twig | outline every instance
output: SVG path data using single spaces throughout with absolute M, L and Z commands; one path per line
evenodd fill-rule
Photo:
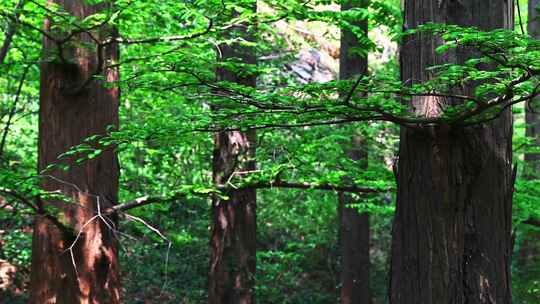
M 213 19 L 207 17 L 208 21 L 209 21 L 207 26 L 205 30 L 187 35 L 167 36 L 163 37 L 159 37 L 139 39 L 133 39 L 116 37 L 110 38 L 102 42 L 103 46 L 114 43 L 131 45 L 129 44 L 152 44 L 166 42 L 171 42 L 185 40 L 189 40 L 197 38 L 205 35 L 209 33 L 213 27 L 214 23 L 213 24 Z
M 22 9 L 25 4 L 26 0 L 20 0 L 17 4 L 15 8 L 15 15 L 11 22 L 9 23 L 7 31 L 5 35 L 2 47 L 0 49 L 0 65 L 2 65 L 3 64 L 8 52 L 10 47 L 17 28 L 17 23 L 19 23 L 20 10 Z
M 172 241 L 170 240 L 158 229 L 147 223 L 146 221 L 139 217 L 127 214 L 125 214 L 127 218 L 138 222 L 142 224 L 146 227 L 152 231 L 167 243 L 167 250 L 165 260 L 165 277 L 164 282 L 162 286 L 162 292 L 168 282 L 168 269 L 170 250 L 172 246 Z
M 358 193 L 382 193 L 391 191 L 393 189 L 378 189 L 355 186 L 340 186 L 329 184 L 321 184 L 304 182 L 302 183 L 297 183 L 281 181 L 277 181 L 265 182 L 256 184 L 248 185 L 239 187 L 239 189 L 258 189 L 279 188 L 302 189 L 324 190 L 331 191 L 343 192 Z
M 19 101 L 22 90 L 22 88 L 26 79 L 27 74 L 30 68 L 30 65 L 27 65 L 24 69 L 15 95 L 15 99 L 13 102 L 12 106 L 8 115 L 8 119 L 4 128 L 2 136 L 0 143 L 0 158 L 3 154 L 5 145 L 8 133 L 12 123 L 12 120 L 16 112 L 18 101 Z
M 538 219 L 536 219 L 531 217 L 531 218 L 528 219 L 523 221 L 522 223 L 525 224 L 537 227 L 540 227 L 540 220 Z
M 516 4 L 518 16 L 519 23 L 521 31 L 522 34 L 525 35 L 525 32 L 522 17 L 519 1 L 520 0 L 516 0 L 515 2 Z

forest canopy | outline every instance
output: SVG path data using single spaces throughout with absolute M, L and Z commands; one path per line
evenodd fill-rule
M 222 304 L 279 303 L 381 303 L 404 304 L 431 303 L 540 303 L 540 1 L 473 0 L 469 1 L 387 0 L 239 0 L 150 1 L 138 0 L 3 0 L 0 4 L 0 303 L 199 303 Z

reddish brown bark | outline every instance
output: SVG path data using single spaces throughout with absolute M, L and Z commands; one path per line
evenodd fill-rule
M 510 274 L 512 190 L 513 186 L 512 161 L 512 120 L 511 111 L 507 110 L 495 121 L 477 126 L 464 128 L 427 127 L 418 131 L 405 128 L 401 130 L 398 170 L 397 208 L 394 220 L 390 291 L 390 304 L 470 304 L 474 303 L 511 304 Z M 405 27 L 413 28 L 428 21 L 479 27 L 483 30 L 513 27 L 513 14 L 512 1 L 497 0 L 443 1 L 419 0 L 407 0 L 405 4 Z M 472 55 L 465 50 L 458 50 L 446 56 L 439 55 L 434 51 L 441 41 L 428 34 L 419 34 L 403 40 L 401 55 L 401 77 L 404 82 L 411 83 L 429 79 L 430 73 L 425 70 L 428 66 L 453 60 L 457 63 L 461 63 Z M 425 97 L 412 100 L 418 115 L 439 115 L 442 104 L 459 101 Z M 464 93 L 471 94 L 471 87 L 466 87 Z
M 67 171 L 59 170 L 48 171 L 41 184 L 42 189 L 49 191 L 59 191 L 73 201 L 69 203 L 49 199 L 39 201 L 40 207 L 56 213 L 67 229 L 59 229 L 58 225 L 40 216 L 36 216 L 33 236 L 30 299 L 29 303 L 37 304 L 52 303 L 73 304 L 80 303 L 111 304 L 120 303 L 120 290 L 116 242 L 110 230 L 100 219 L 86 224 L 96 214 L 98 203 L 104 209 L 117 201 L 118 181 L 118 165 L 115 151 L 109 149 L 94 159 L 78 165 L 74 163 L 74 158 L 66 159 L 60 163 L 71 165 Z M 102 81 L 91 81 L 86 88 L 75 94 L 67 94 L 70 88 L 78 86 L 91 76 L 97 64 L 97 56 L 92 49 L 75 47 L 63 52 L 68 62 L 45 60 L 41 66 L 40 108 L 39 117 L 39 172 L 50 164 L 58 162 L 57 157 L 90 136 L 106 133 L 108 126 L 118 126 L 118 108 L 119 90 L 115 88 L 106 88 Z M 82 0 L 64 1 L 56 0 L 51 2 L 59 5 L 79 19 L 99 11 L 104 5 L 89 7 Z M 104 60 L 118 60 L 118 50 L 114 44 L 102 50 Z M 110 82 L 118 79 L 118 70 L 107 70 L 101 74 Z M 44 53 L 57 51 L 55 44 L 44 37 Z M 88 33 L 73 37 L 78 41 L 91 42 Z M 73 261 L 69 249 L 83 225 L 83 230 L 73 248 Z M 93 34 L 104 36 L 111 34 L 110 30 L 101 29 Z M 45 24 L 45 31 L 52 26 L 48 19 Z M 116 224 L 112 218 L 109 225 Z
M 212 202 L 212 215 L 211 256 L 210 265 L 208 303 L 213 304 L 249 304 L 254 303 L 254 279 L 256 267 L 256 189 L 231 190 L 227 192 L 228 200 L 215 196 Z M 219 185 L 227 184 L 231 175 L 256 170 L 255 151 L 256 136 L 254 131 L 240 132 L 221 132 L 215 135 L 213 158 L 213 178 L 215 183 Z M 256 64 L 254 50 L 245 48 L 236 43 L 231 45 L 220 45 L 220 52 L 222 59 L 239 58 L 243 63 Z M 220 68 L 217 72 L 218 79 L 237 83 L 247 86 L 256 86 L 256 76 L 243 76 L 224 68 Z M 252 35 L 246 31 L 245 27 L 239 26 L 234 28 L 228 35 L 239 36 L 247 40 L 252 40 Z M 254 11 L 256 6 L 254 1 L 250 6 Z
M 339 217 L 340 221 L 339 234 L 341 259 L 340 288 L 340 300 L 341 304 L 370 303 L 369 276 L 370 261 L 369 252 L 370 235 L 369 214 L 365 213 L 360 214 L 356 209 L 347 206 L 352 203 L 360 203 L 349 194 L 339 193 Z M 367 74 L 368 63 L 367 57 L 352 48 L 362 48 L 357 36 L 347 29 L 343 29 L 341 35 L 340 58 L 340 79 L 347 79 L 359 77 Z M 360 135 L 355 135 L 351 141 L 351 146 L 347 152 L 347 156 L 359 163 L 363 168 L 367 168 L 367 148 Z M 368 7 L 368 0 L 351 0 L 343 3 L 341 9 L 344 11 L 354 8 Z M 367 37 L 368 24 L 366 19 L 352 23 Z
M 209 279 L 209 303 L 216 304 L 225 304 L 232 303 L 245 304 L 254 303 L 253 293 L 256 262 L 256 190 L 252 189 L 232 191 L 227 192 L 228 200 L 217 198 L 213 200 L 211 251 L 211 265 Z M 216 135 L 215 141 L 216 147 L 214 151 L 214 180 L 218 183 L 226 182 L 231 174 L 235 171 L 249 171 L 255 169 L 255 162 L 251 159 L 254 155 L 254 133 L 228 132 Z M 239 165 L 235 166 L 238 161 Z

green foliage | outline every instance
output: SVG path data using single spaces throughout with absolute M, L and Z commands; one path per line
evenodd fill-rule
M 2 247 L 2 254 L 4 258 L 9 258 L 10 261 L 16 265 L 22 266 L 30 264 L 31 254 L 31 236 L 28 232 L 24 232 L 20 230 L 16 229 L 1 238 L 4 243 Z
M 0 191 L 11 188 L 30 200 L 57 194 L 39 190 L 40 175 L 58 168 L 65 170 L 97 157 L 108 148 L 118 150 L 121 170 L 120 202 L 147 195 L 163 197 L 162 202 L 131 210 L 131 214 L 164 232 L 165 240 L 140 221 L 122 220 L 120 240 L 126 303 L 204 303 L 208 263 L 209 195 L 222 195 L 211 182 L 212 132 L 221 129 L 258 129 L 257 156 L 258 170 L 247 177 L 231 179 L 235 186 L 281 180 L 323 185 L 355 185 L 381 190 L 396 189 L 392 167 L 397 148 L 398 127 L 431 124 L 470 125 L 490 120 L 505 107 L 522 102 L 538 92 L 540 64 L 540 43 L 525 35 L 503 30 L 484 32 L 477 29 L 430 23 L 402 34 L 399 1 L 371 0 L 368 7 L 341 12 L 332 1 L 265 0 L 265 9 L 254 13 L 249 9 L 256 1 L 178 0 L 148 1 L 118 0 L 108 9 L 81 19 L 72 16 L 57 6 L 46 6 L 45 0 L 27 2 L 20 12 L 17 31 L 5 62 L 0 65 L 0 139 L 6 127 L 6 145 L 0 153 Z M 120 68 L 121 81 L 105 84 L 121 88 L 121 123 L 119 128 L 109 128 L 107 134 L 95 135 L 61 154 L 56 163 L 43 172 L 36 172 L 40 65 L 44 61 L 61 62 L 57 52 L 41 54 L 42 33 L 40 29 L 46 17 L 52 21 L 51 36 L 62 41 L 84 30 L 115 26 L 119 32 L 120 60 L 106 63 Z M 259 303 L 332 303 L 337 297 L 339 265 L 337 242 L 337 195 L 332 191 L 266 189 L 258 192 L 257 295 Z M 352 30 L 361 41 L 355 53 L 374 54 L 381 50 L 375 42 L 363 36 L 357 25 L 360 20 L 368 20 L 370 30 L 379 30 L 396 40 L 411 39 L 412 35 L 437 35 L 441 40 L 436 53 L 450 56 L 466 48 L 475 50 L 475 56 L 463 62 L 453 62 L 431 67 L 432 79 L 421 83 L 401 83 L 395 56 L 387 63 L 370 63 L 370 75 L 359 79 L 302 84 L 285 72 L 283 66 L 294 61 L 299 48 L 320 47 L 297 32 L 283 33 L 277 22 L 308 22 L 325 33 L 324 37 L 336 45 L 340 29 Z M 371 213 L 372 240 L 372 291 L 378 302 L 384 302 L 394 196 L 390 193 L 355 196 L 358 201 L 350 206 Z M 540 218 L 538 180 L 525 180 L 523 154 L 537 151 L 532 140 L 524 137 L 523 111 L 516 110 L 515 159 L 519 166 L 514 197 L 514 222 L 517 252 L 535 232 L 522 223 L 531 218 Z M 30 256 L 30 227 L 34 210 L 17 198 L 1 194 L 11 206 L 0 209 L 0 256 L 27 270 Z M 410 102 L 414 97 L 432 94 L 451 95 L 467 83 L 478 83 L 471 94 L 444 108 L 442 117 L 424 120 L 411 111 Z M 537 272 L 539 261 L 535 261 L 528 270 L 514 262 L 514 294 L 518 303 L 536 303 L 540 292 Z M 257 66 L 243 63 L 237 58 L 218 60 L 217 46 L 238 44 L 261 59 Z M 226 81 L 215 81 L 215 70 L 223 67 L 239 76 L 258 75 L 257 89 Z M 350 138 L 354 135 L 363 137 L 368 151 L 368 161 L 353 161 L 344 153 L 352 148 Z M 16 0 L 4 0 L 0 5 L 0 30 L 5 33 L 15 17 Z M 242 22 L 254 41 L 235 34 L 231 29 Z M 91 48 L 95 46 L 68 39 L 66 46 Z M 16 93 L 27 66 L 28 68 L 17 104 Z M 13 108 L 15 112 L 11 125 L 7 126 L 7 117 Z

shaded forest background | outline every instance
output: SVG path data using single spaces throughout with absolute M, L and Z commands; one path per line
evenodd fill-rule
M 225 40 L 217 31 L 179 44 L 120 44 L 119 81 L 109 85 L 120 88 L 119 130 L 110 129 L 107 137 L 93 138 L 62 156 L 68 158 L 80 152 L 82 162 L 101 156 L 102 148 L 94 146 L 95 139 L 105 147 L 113 145 L 118 153 L 120 173 L 118 202 L 127 202 L 144 196 L 161 197 L 163 201 L 130 210 L 130 214 L 140 220 L 121 217 L 119 221 L 119 254 L 122 297 L 125 303 L 204 303 L 207 298 L 210 232 L 211 228 L 212 158 L 214 146 L 212 129 L 208 128 L 214 91 L 187 85 L 200 77 L 210 80 L 215 72 L 215 46 Z M 276 178 L 315 185 L 339 185 L 345 182 L 380 190 L 373 194 L 352 194 L 352 199 L 363 202 L 349 205 L 360 213 L 369 213 L 370 292 L 373 303 L 388 303 L 392 222 L 395 210 L 395 165 L 399 142 L 399 126 L 388 122 L 362 122 L 352 124 L 257 129 L 256 156 L 258 178 Z M 42 195 L 36 170 L 38 161 L 38 125 L 40 82 L 40 62 L 44 57 L 41 28 L 50 11 L 44 8 L 45 1 L 4 0 L 0 5 L 0 25 L 5 43 L 15 17 L 20 20 L 8 53 L 0 67 L 0 189 L 4 191 L 0 199 L 0 303 L 24 303 L 28 301 L 34 210 L 7 193 L 12 188 L 28 197 Z M 337 190 L 285 189 L 271 186 L 257 189 L 257 215 L 255 295 L 258 303 L 335 303 L 339 297 L 341 269 L 339 199 Z M 299 1 L 259 1 L 257 10 L 273 21 L 258 24 L 257 42 L 247 46 L 255 48 L 259 67 L 257 82 L 259 88 L 283 88 L 314 85 L 315 90 L 340 78 L 340 27 L 339 4 L 316 0 L 307 8 Z M 533 139 L 526 137 L 525 104 L 514 105 L 513 154 L 518 170 L 515 186 L 512 223 L 513 257 L 511 266 L 514 303 L 540 303 L 540 224 L 530 219 L 540 219 L 540 184 L 535 178 L 540 172 L 527 172 L 524 154 L 539 153 Z M 205 31 L 206 15 L 216 14 L 216 3 L 201 1 L 126 1 L 117 1 L 120 22 L 114 23 L 121 37 L 157 37 Z M 402 15 L 399 1 L 372 1 L 368 9 L 359 12 L 369 20 L 369 34 L 354 50 L 368 57 L 368 75 L 383 73 L 399 79 L 399 41 L 402 30 Z M 515 31 L 528 30 L 528 1 L 517 1 Z M 353 135 L 362 137 L 366 157 L 359 162 L 347 157 Z M 216 18 L 218 26 L 228 25 Z M 98 18 L 84 22 L 103 22 Z

